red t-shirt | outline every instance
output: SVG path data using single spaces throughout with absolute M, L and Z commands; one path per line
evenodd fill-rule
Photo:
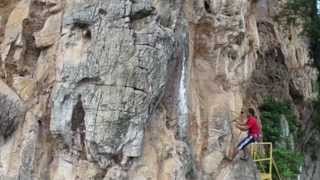
M 249 116 L 247 120 L 247 124 L 249 133 L 249 135 L 255 136 L 256 135 L 260 135 L 261 133 L 261 129 L 257 121 L 256 117 L 252 116 Z

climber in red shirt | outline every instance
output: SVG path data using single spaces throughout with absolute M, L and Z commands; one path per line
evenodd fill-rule
M 242 131 L 248 131 L 248 135 L 238 144 L 236 149 L 233 151 L 232 160 L 233 160 L 238 153 L 239 153 L 242 149 L 244 153 L 244 157 L 241 157 L 242 160 L 247 160 L 248 158 L 248 151 L 246 147 L 250 144 L 261 140 L 261 127 L 256 118 L 254 109 L 250 108 L 249 107 L 248 112 L 249 114 L 247 118 L 247 122 L 242 124 L 243 123 L 237 122 L 236 127 L 240 129 Z

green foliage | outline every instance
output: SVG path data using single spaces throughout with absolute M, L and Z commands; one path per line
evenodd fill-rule
M 295 179 L 299 172 L 299 168 L 302 164 L 304 159 L 302 154 L 298 152 L 293 150 L 289 150 L 283 147 L 277 146 L 278 143 L 282 141 L 289 143 L 289 139 L 286 137 L 282 137 L 281 133 L 281 129 L 280 122 L 281 116 L 285 116 L 289 124 L 290 134 L 294 135 L 296 140 L 299 129 L 299 126 L 297 122 L 297 117 L 296 117 L 292 108 L 288 102 L 283 102 L 277 101 L 270 97 L 264 100 L 264 104 L 260 106 L 261 120 L 263 125 L 263 129 L 264 141 L 269 141 L 276 145 L 273 151 L 273 156 L 277 164 L 282 177 L 286 179 Z M 273 179 L 277 179 L 276 175 Z
M 293 26 L 302 25 L 304 29 L 303 33 L 307 35 L 312 39 L 313 43 L 317 43 L 320 42 L 320 18 L 318 14 L 317 13 L 317 0 L 288 0 L 278 18 L 284 18 L 286 21 L 287 25 L 295 25 Z
M 320 0 L 288 0 L 287 4 L 282 12 L 279 16 L 283 16 L 288 24 L 295 25 L 302 24 L 304 28 L 304 34 L 310 37 L 310 44 L 311 54 L 314 60 L 315 65 L 320 72 L 320 13 L 319 15 L 320 10 L 317 9 L 317 2 L 320 3 Z M 313 102 L 313 106 L 314 110 L 312 116 L 313 121 L 314 125 L 319 132 L 320 130 L 320 85 L 320 76 L 318 78 L 315 90 L 319 93 L 317 99 Z
M 320 16 L 319 11 L 317 8 L 317 3 L 320 3 L 320 0 L 287 0 L 287 3 L 283 11 L 279 16 L 285 19 L 288 24 L 293 26 L 302 25 L 303 29 L 303 34 L 308 36 L 310 39 L 310 54 L 314 59 L 315 65 L 320 71 Z M 303 162 L 303 157 L 301 154 L 283 149 L 275 148 L 274 155 L 275 159 L 278 163 L 280 171 L 284 177 L 288 177 L 288 179 L 294 179 L 295 175 L 299 172 L 299 167 Z M 313 102 L 313 106 L 314 110 L 312 115 L 313 123 L 320 132 L 320 95 L 318 95 L 318 99 Z M 269 130 L 272 134 L 271 138 L 274 141 L 277 134 L 273 132 L 276 130 Z M 319 76 L 316 86 L 316 91 L 320 92 L 319 86 L 320 82 L 320 78 Z
M 288 122 L 290 131 L 293 134 L 297 134 L 298 128 L 299 126 L 296 119 L 297 119 L 294 113 L 292 108 L 289 103 L 277 101 L 270 97 L 269 97 L 264 100 L 264 104 L 259 108 L 261 112 L 261 118 L 263 126 L 264 139 L 271 142 L 275 143 L 275 142 L 280 140 L 278 139 L 283 137 L 281 137 L 280 120 L 282 115 L 286 116 L 285 117 Z
M 303 164 L 304 158 L 302 153 L 297 152 L 289 150 L 282 148 L 275 148 L 273 152 L 273 155 L 278 167 L 279 171 L 284 178 L 287 179 L 296 179 L 297 174 L 299 174 L 299 169 L 302 164 Z
M 314 64 L 320 71 L 320 14 L 316 4 L 320 2 L 319 0 L 288 0 L 284 7 L 282 11 L 275 19 L 282 20 L 286 23 L 286 26 L 293 26 L 295 27 L 300 25 L 304 28 L 302 33 L 310 38 L 310 54 L 314 60 Z
M 299 25 L 299 19 L 304 19 L 306 18 L 302 15 L 305 13 L 311 12 L 312 10 L 312 4 L 308 2 L 310 2 L 310 0 L 288 0 L 285 6 L 280 14 L 280 16 L 284 17 L 286 20 L 286 21 L 288 24 Z

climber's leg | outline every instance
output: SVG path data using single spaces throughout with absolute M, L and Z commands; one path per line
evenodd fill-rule
M 243 149 L 245 149 L 245 147 L 251 143 L 255 142 L 254 141 L 254 138 L 253 137 L 249 135 L 250 136 L 248 136 L 241 141 L 237 146 L 237 147 L 234 151 L 232 156 L 232 160 L 235 158 L 238 153 L 242 150 L 244 150 L 244 152 L 244 153 L 248 153 L 246 152 L 245 151 L 247 151 Z
M 243 150 L 243 157 L 239 158 L 242 160 L 248 160 L 249 156 L 248 148 L 246 146 Z

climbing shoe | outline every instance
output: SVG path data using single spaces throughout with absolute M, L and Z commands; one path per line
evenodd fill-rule
M 244 161 L 248 161 L 249 157 L 240 157 L 240 159 Z

